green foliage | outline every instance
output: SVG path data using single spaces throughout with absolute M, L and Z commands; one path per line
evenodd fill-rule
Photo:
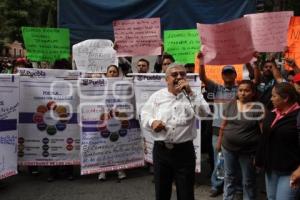
M 43 27 L 56 27 L 56 15 L 57 9 L 56 0 L 13 0 L 15 1 L 9 0 L 1 0 L 0 5 L 0 50 L 1 48 L 1 42 L 5 41 L 3 40 L 11 42 L 15 40 L 22 41 L 21 26 Z

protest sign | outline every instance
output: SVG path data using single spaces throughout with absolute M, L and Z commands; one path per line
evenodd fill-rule
M 29 69 L 19 68 L 20 78 L 20 99 L 23 99 L 20 103 L 19 124 L 19 149 L 18 153 L 19 159 L 19 164 L 24 165 L 39 165 L 43 166 L 62 165 L 70 165 L 79 164 L 79 152 L 80 147 L 79 136 L 79 130 L 77 118 L 77 108 L 79 101 L 77 93 L 77 80 L 82 72 L 71 70 L 57 70 L 35 69 Z
M 80 110 L 81 140 L 81 175 L 110 171 L 114 171 L 122 169 L 126 169 L 143 166 L 144 162 L 141 133 L 138 121 L 135 119 L 134 110 L 134 97 L 132 79 L 113 78 L 91 79 L 80 79 L 79 89 L 80 93 Z
M 247 15 L 243 18 L 224 23 L 206 25 L 208 24 L 197 24 L 198 31 L 200 32 L 204 56 L 204 63 L 207 64 L 217 65 L 222 64 L 232 64 L 245 63 L 249 62 L 252 56 L 255 51 L 262 52 L 274 52 L 283 51 L 286 44 L 286 39 L 288 27 L 288 23 L 294 12 L 288 11 L 283 12 L 263 13 Z
M 114 34 L 116 47 L 117 51 L 117 55 L 120 57 L 130 56 L 149 55 L 161 55 L 161 41 L 160 18 L 149 18 L 147 19 L 139 19 L 121 20 L 117 20 L 113 22 Z
M 145 74 L 143 75 L 135 75 L 134 80 L 135 97 L 136 105 L 136 115 L 140 120 L 140 113 L 143 106 L 153 93 L 161 89 L 166 87 L 165 74 Z M 150 163 L 153 163 L 152 157 L 152 153 L 154 142 L 154 138 L 153 140 L 152 134 L 149 130 L 142 128 L 144 151 L 145 160 Z M 195 129 L 194 129 L 197 133 L 197 137 L 193 140 L 196 156 L 196 172 L 201 172 L 201 141 L 200 143 L 201 137 L 201 122 L 197 121 L 195 124 Z M 187 77 L 188 82 L 189 81 L 191 88 L 196 94 L 201 94 L 201 84 L 197 75 L 192 75 Z
M 27 51 L 26 55 L 30 60 L 35 61 L 54 61 L 60 59 L 68 59 L 70 56 L 70 38 L 68 29 L 58 28 L 42 28 L 26 27 L 22 27 L 22 33 L 25 45 L 26 51 Z
M 8 75 L 0 74 L 0 180 L 13 175 L 17 174 L 17 140 L 18 136 L 17 123 L 18 119 L 19 99 L 19 76 L 13 75 Z
M 73 45 L 73 58 L 75 61 L 76 66 L 78 70 L 89 72 L 106 72 L 107 67 L 110 65 L 117 65 L 118 67 L 118 59 L 116 55 L 116 51 L 113 49 L 113 45 L 112 41 L 108 40 L 96 39 L 90 39 Z
M 235 20 L 229 22 L 211 25 L 205 24 L 201 24 L 197 23 L 197 28 L 200 34 L 201 39 L 203 48 L 204 60 L 204 64 L 218 65 L 222 64 L 226 65 L 229 64 L 233 64 L 246 63 L 250 61 L 253 55 L 254 49 L 251 39 L 251 34 L 249 30 L 249 24 L 247 18 L 243 18 Z
M 193 63 L 194 61 L 194 54 L 200 50 L 201 43 L 200 43 L 197 29 L 189 29 L 187 30 L 170 30 L 164 31 L 164 51 L 172 55 L 178 63 Z
M 294 59 L 297 65 L 300 66 L 300 17 L 298 16 L 296 17 L 292 17 L 289 24 L 288 35 L 287 40 L 288 48 L 288 52 L 286 52 L 285 57 L 286 58 L 290 58 Z M 285 67 L 288 69 L 289 69 L 287 66 Z
M 245 18 L 249 19 L 250 26 L 251 36 L 255 50 L 259 52 L 278 52 L 283 51 L 287 44 L 286 40 L 290 18 L 293 16 L 293 11 L 284 11 L 280 12 L 261 13 L 245 15 Z

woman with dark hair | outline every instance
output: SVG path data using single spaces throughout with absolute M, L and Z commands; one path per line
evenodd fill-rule
M 109 65 L 107 68 L 106 77 L 111 78 L 115 77 L 119 77 L 120 76 L 119 69 L 116 65 Z M 126 172 L 125 174 L 124 170 L 118 170 L 117 172 L 118 178 L 119 180 L 127 178 L 126 177 Z M 106 180 L 106 174 L 105 172 L 101 172 L 100 174 L 99 172 L 98 179 L 103 181 Z
M 223 114 L 223 121 L 221 125 L 217 147 L 218 151 L 222 147 L 222 151 L 224 158 L 224 167 L 225 171 L 224 184 L 224 200 L 234 199 L 235 189 L 237 186 L 237 181 L 240 177 L 240 168 L 242 173 L 243 199 L 250 199 L 248 200 L 256 199 L 255 176 L 255 167 L 253 161 L 260 133 L 260 126 L 264 113 L 264 108 L 263 104 L 256 101 L 256 88 L 253 82 L 249 80 L 242 80 L 238 86 L 237 95 L 237 99 L 232 101 L 225 106 Z
M 109 65 L 107 68 L 106 77 L 119 77 L 119 70 L 117 66 L 115 65 Z
M 299 116 L 300 107 L 298 103 L 298 96 L 296 90 L 291 84 L 283 82 L 273 86 L 271 100 L 275 109 L 271 112 L 267 113 L 263 123 L 263 133 L 261 136 L 256 156 L 256 165 L 261 168 L 264 168 L 265 172 L 266 188 L 268 200 L 293 200 L 299 198 L 299 189 L 293 188 L 291 186 L 291 175 L 300 165 L 300 146 L 299 142 L 300 134 L 298 126 L 300 121 Z

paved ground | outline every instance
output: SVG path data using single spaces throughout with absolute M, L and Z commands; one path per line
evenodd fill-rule
M 92 175 L 76 177 L 75 181 L 69 181 L 61 178 L 51 183 L 46 182 L 47 177 L 43 169 L 41 174 L 37 176 L 31 176 L 23 169 L 21 173 L 17 175 L 4 180 L 7 184 L 4 188 L 0 188 L 0 200 L 100 200 L 154 200 L 154 185 L 152 182 L 153 177 L 148 172 L 146 168 L 141 168 L 127 171 L 128 178 L 119 183 L 117 181 L 116 174 L 112 173 L 107 177 L 108 179 L 104 182 L 98 181 L 96 175 Z M 196 199 L 221 200 L 223 197 L 211 198 L 209 196 L 209 178 L 204 164 L 204 168 L 203 173 L 196 177 L 195 193 Z M 176 200 L 175 189 L 174 187 L 172 196 L 172 200 Z M 259 200 L 265 199 L 263 194 L 260 191 Z M 79 173 L 79 168 L 75 171 Z

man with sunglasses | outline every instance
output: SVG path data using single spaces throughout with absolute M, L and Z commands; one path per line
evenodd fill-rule
M 144 105 L 141 112 L 141 120 L 143 128 L 150 130 L 154 139 L 153 157 L 154 167 L 154 175 L 156 200 L 167 200 L 171 198 L 172 186 L 172 182 L 175 182 L 178 200 L 193 200 L 194 198 L 195 158 L 195 152 L 193 144 L 193 140 L 196 136 L 195 121 L 195 114 L 203 116 L 209 114 L 209 108 L 207 103 L 203 98 L 201 94 L 197 94 L 192 91 L 186 78 L 186 73 L 185 68 L 181 65 L 172 63 L 166 70 L 166 77 L 167 87 L 155 92 Z

